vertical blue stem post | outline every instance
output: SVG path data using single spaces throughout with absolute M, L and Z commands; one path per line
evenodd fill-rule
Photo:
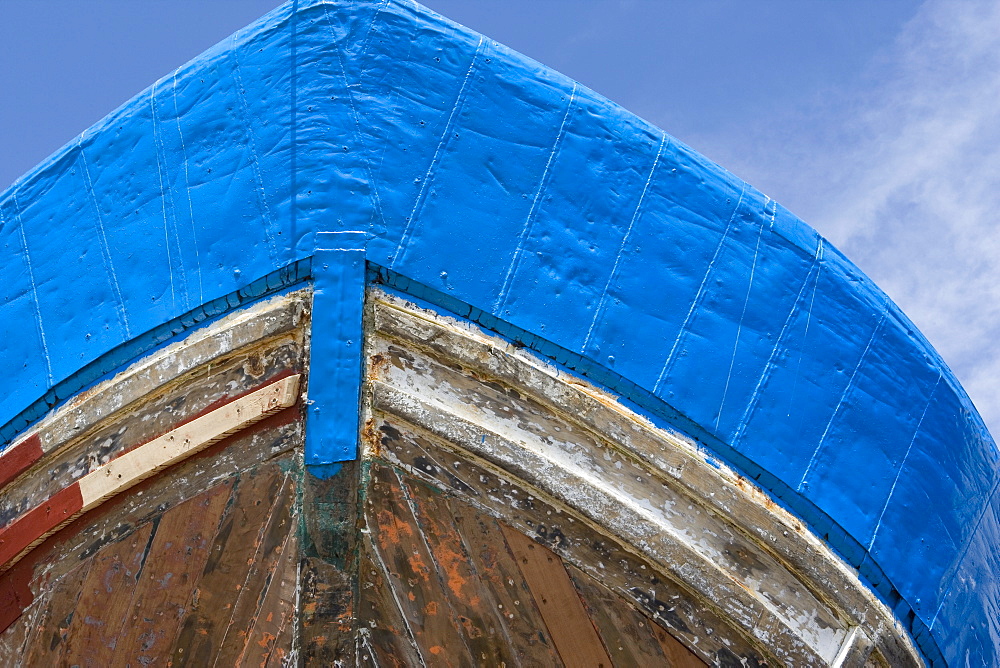
M 340 232 L 317 232 L 313 262 L 314 290 L 311 341 L 311 353 L 305 463 L 316 476 L 324 478 L 338 471 L 338 463 L 356 459 L 358 455 L 359 407 L 362 374 L 363 336 L 362 323 L 365 281 L 365 256 L 366 232 L 344 231 Z

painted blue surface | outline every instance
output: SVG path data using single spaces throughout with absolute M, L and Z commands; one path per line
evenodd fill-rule
M 324 466 L 356 459 L 358 455 L 359 416 L 363 344 L 362 318 L 366 278 L 365 253 L 366 233 L 355 231 L 321 231 L 316 234 L 316 247 L 312 262 L 314 285 L 311 330 L 309 388 L 305 461 L 315 473 L 325 471 Z M 340 467 L 331 469 L 334 474 Z
M 847 259 L 781 206 L 664 133 L 576 83 L 418 6 L 403 1 L 335 3 L 290 2 L 138 95 L 0 195 L 0 328 L 5 391 L 0 397 L 0 422 L 5 442 L 70 392 L 139 354 L 205 304 L 240 305 L 239 295 L 303 276 L 310 257 L 318 291 L 313 356 L 344 379 L 357 353 L 337 309 L 352 320 L 358 300 L 337 304 L 338 289 L 357 295 L 358 264 L 326 261 L 360 247 L 325 243 L 320 232 L 363 231 L 368 265 L 393 285 L 515 338 L 617 391 L 756 479 L 830 542 L 892 606 L 930 660 L 996 666 L 999 641 L 996 547 L 1000 523 L 996 490 L 1000 477 L 996 446 L 949 369 L 901 312 Z M 348 381 L 317 385 L 315 365 L 309 396 L 336 403 L 356 390 Z M 319 464 L 351 455 L 345 440 L 309 445 Z

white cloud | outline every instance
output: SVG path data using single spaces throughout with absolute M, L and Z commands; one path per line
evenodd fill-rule
M 857 142 L 829 155 L 843 176 L 812 222 L 851 257 L 900 305 L 951 365 L 994 433 L 1000 434 L 1000 2 L 972 0 L 930 0 L 905 27 L 889 57 L 876 69 L 876 84 L 860 101 Z
M 734 137 L 714 139 L 706 152 L 795 211 L 843 250 L 904 310 L 952 367 L 993 432 L 1000 438 L 1000 4 L 992 0 L 928 0 L 868 71 L 866 78 L 855 90 L 830 90 L 766 128 L 748 129 L 726 149 L 721 143 Z

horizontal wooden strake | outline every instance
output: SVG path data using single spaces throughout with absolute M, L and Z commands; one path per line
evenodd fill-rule
M 99 506 L 104 501 L 130 488 L 160 471 L 261 420 L 267 416 L 293 405 L 297 397 L 300 375 L 296 374 L 271 383 L 251 393 L 230 402 L 126 453 L 89 473 L 54 495 L 44 503 L 30 510 L 0 531 L 0 571 L 6 571 L 43 540 L 79 515 Z

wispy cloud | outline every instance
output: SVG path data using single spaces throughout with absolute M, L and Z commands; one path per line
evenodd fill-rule
M 860 264 L 917 324 L 953 368 L 994 433 L 1000 436 L 1000 4 L 990 0 L 933 0 L 925 4 L 905 28 L 886 61 L 876 70 L 876 84 L 860 100 L 857 142 L 829 155 L 829 171 L 840 170 L 839 186 L 819 208 L 814 224 Z
M 1000 4 L 992 0 L 927 0 L 853 90 L 826 90 L 823 99 L 788 113 L 781 126 L 751 131 L 743 144 L 779 146 L 779 156 L 759 151 L 745 158 L 736 157 L 735 171 L 794 210 L 842 249 L 894 299 L 934 345 L 956 373 L 996 437 L 1000 437 Z

